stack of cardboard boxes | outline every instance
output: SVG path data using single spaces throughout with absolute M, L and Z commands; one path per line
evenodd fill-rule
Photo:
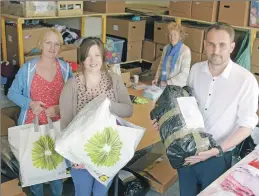
M 154 38 L 152 42 L 148 41 L 145 41 L 143 44 L 143 54 L 142 58 L 146 60 L 148 60 L 152 62 L 156 60 L 158 58 L 162 56 L 164 46 L 168 44 L 169 42 L 168 38 L 166 35 L 167 31 L 168 33 L 167 27 L 168 23 L 166 22 L 159 22 L 155 21 L 154 24 Z
M 135 21 L 130 20 L 132 19 L 122 18 L 113 18 L 111 17 L 107 19 L 107 34 L 113 36 L 114 36 L 126 39 L 126 42 L 124 43 L 126 47 L 126 60 L 124 57 L 124 61 L 134 61 L 139 60 L 141 59 L 142 47 L 142 41 L 144 40 L 145 32 L 145 20 Z
M 188 19 L 192 19 L 211 22 L 215 22 L 217 21 L 229 23 L 229 24 L 239 26 L 247 26 L 248 24 L 249 15 L 250 1 L 242 1 L 236 2 L 224 1 L 218 2 L 220 1 L 213 1 L 209 2 L 201 1 L 171 1 L 169 4 L 169 15 L 177 17 L 180 17 Z
M 125 12 L 125 8 L 126 4 L 125 1 L 84 1 L 84 11 L 90 12 L 103 13 L 123 13 Z
M 44 16 L 50 17 L 59 16 L 82 15 L 83 13 L 83 1 L 27 1 L 16 3 L 17 2 L 2 1 L 0 5 L 1 5 L 1 9 L 2 13 L 7 14 L 23 17 L 46 17 Z
M 132 18 L 119 18 L 109 17 L 107 20 L 107 34 L 110 36 L 114 36 L 125 40 L 123 49 L 122 60 L 123 62 L 136 61 L 141 60 L 142 56 L 141 57 L 142 51 L 142 41 L 144 40 L 145 32 L 145 27 L 146 21 L 144 20 L 134 21 L 130 19 Z M 122 69 L 123 75 L 124 83 L 129 84 L 128 80 L 128 76 L 127 72 L 129 72 L 131 77 L 136 74 L 142 73 L 141 72 L 141 68 L 139 67 L 134 67 L 130 68 L 126 69 L 128 70 Z
M 207 59 L 203 46 L 204 46 L 203 42 L 205 37 L 205 32 L 206 28 L 205 27 L 186 25 L 184 25 L 184 29 L 186 34 L 186 39 L 185 37 L 184 43 L 190 48 L 191 52 L 191 60 L 192 58 L 191 65 L 192 65 L 196 63 Z

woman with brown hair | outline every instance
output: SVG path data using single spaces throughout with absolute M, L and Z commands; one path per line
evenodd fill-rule
M 131 116 L 133 111 L 133 107 L 127 90 L 120 76 L 112 73 L 108 73 L 108 70 L 105 64 L 105 50 L 102 41 L 98 38 L 89 37 L 89 38 L 84 39 L 80 46 L 80 63 L 82 72 L 69 80 L 66 84 L 62 92 L 60 99 L 61 129 L 64 130 L 80 110 L 88 103 L 96 97 L 100 95 L 106 95 L 111 102 L 110 108 L 111 112 L 122 118 Z M 106 187 L 93 178 L 89 172 L 81 165 L 75 164 L 68 161 L 67 162 L 68 167 L 71 167 L 71 175 L 74 183 L 76 196 L 89 196 L 93 194 L 95 196 L 106 196 L 111 183 Z
M 185 33 L 181 25 L 173 22 L 168 24 L 168 31 L 167 35 L 170 43 L 165 46 L 161 57 L 161 61 L 157 70 L 156 75 L 152 83 L 154 85 L 159 85 L 163 87 L 167 85 L 176 85 L 182 87 L 186 85 L 190 69 L 191 61 L 191 52 L 189 48 L 183 42 L 185 37 Z

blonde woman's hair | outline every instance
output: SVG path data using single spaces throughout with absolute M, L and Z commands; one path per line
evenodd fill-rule
M 168 25 L 168 33 L 173 32 L 171 31 L 176 31 L 178 32 L 180 36 L 180 40 L 183 41 L 184 41 L 184 40 L 186 36 L 186 34 L 181 24 L 179 24 L 175 22 L 170 22 Z
M 38 45 L 40 49 L 41 49 L 46 36 L 48 33 L 52 32 L 57 35 L 58 38 L 60 43 L 60 46 L 62 46 L 64 42 L 63 39 L 62 35 L 61 34 L 56 28 L 52 27 L 47 29 L 49 30 L 48 31 L 44 33 L 46 34 L 42 35 L 38 42 Z

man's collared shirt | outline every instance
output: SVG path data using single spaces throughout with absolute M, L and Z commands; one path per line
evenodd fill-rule
M 258 84 L 253 74 L 248 71 L 239 65 L 230 60 L 227 66 L 224 70 L 221 75 L 214 77 L 210 73 L 208 65 L 208 61 L 206 61 L 193 65 L 188 80 L 188 84 L 193 90 L 194 95 L 197 100 L 199 107 L 204 119 L 205 128 L 206 132 L 211 133 L 219 145 L 240 127 L 245 127 L 253 129 L 258 124 L 258 118 L 256 113 L 258 108 L 258 94 L 259 96 Z

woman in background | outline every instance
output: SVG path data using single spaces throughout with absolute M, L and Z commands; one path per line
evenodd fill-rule
M 161 61 L 158 67 L 155 78 L 152 82 L 153 85 L 159 85 L 162 87 L 169 85 L 175 85 L 183 87 L 187 84 L 187 79 L 189 74 L 191 62 L 191 51 L 183 42 L 185 35 L 182 25 L 172 22 L 168 24 L 168 33 L 167 35 L 169 39 L 170 43 L 164 47 L 163 52 L 161 57 Z

